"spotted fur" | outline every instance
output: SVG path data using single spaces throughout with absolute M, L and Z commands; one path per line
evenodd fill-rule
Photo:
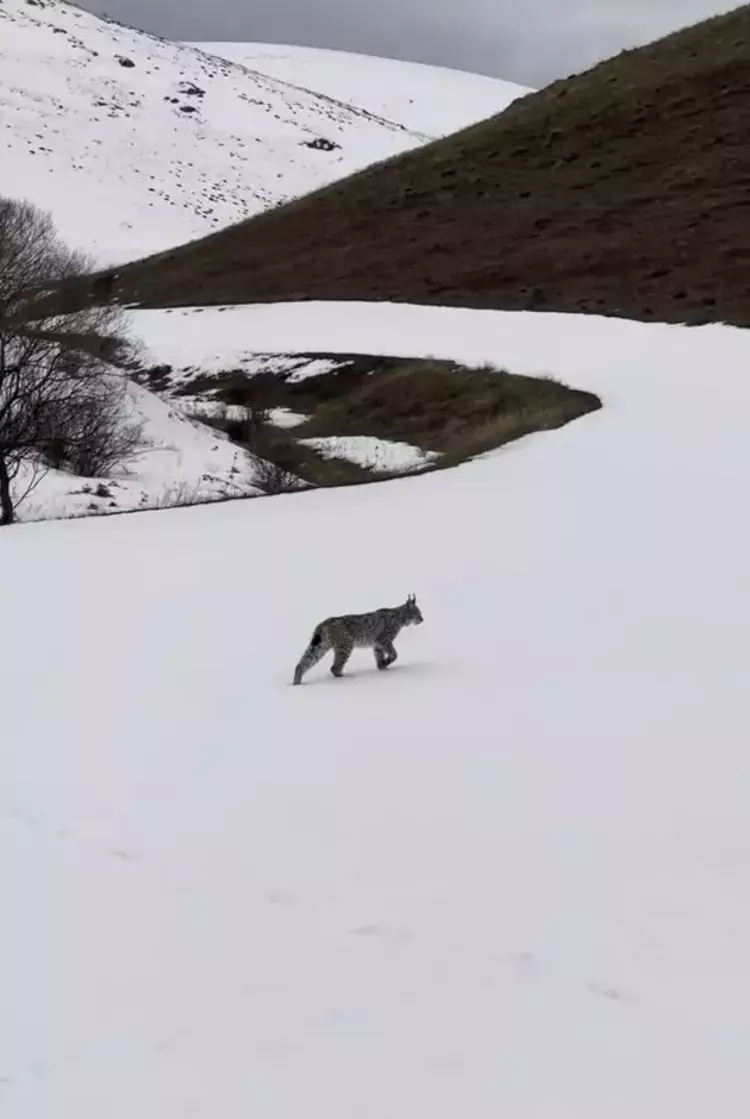
M 301 684 L 304 675 L 330 651 L 334 652 L 334 659 L 330 670 L 335 677 L 340 677 L 355 647 L 369 647 L 373 649 L 377 667 L 382 670 L 388 668 L 398 657 L 393 643 L 403 626 L 423 623 L 423 617 L 414 595 L 410 595 L 404 604 L 394 607 L 385 607 L 366 614 L 336 616 L 326 619 L 315 628 L 310 642 L 295 669 L 294 684 Z

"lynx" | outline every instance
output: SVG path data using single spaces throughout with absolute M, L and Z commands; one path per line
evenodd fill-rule
M 326 619 L 315 628 L 310 642 L 295 669 L 294 684 L 300 684 L 305 674 L 331 650 L 335 653 L 330 670 L 335 677 L 340 677 L 355 647 L 369 647 L 373 649 L 377 668 L 384 671 L 398 658 L 393 642 L 403 626 L 423 623 L 423 616 L 417 604 L 415 595 L 410 595 L 404 604 L 394 607 L 384 607 L 367 614 L 337 616 Z

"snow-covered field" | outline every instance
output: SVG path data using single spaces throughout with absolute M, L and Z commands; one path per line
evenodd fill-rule
M 689 329 L 586 318 L 348 305 L 245 309 L 258 347 L 350 350 L 355 334 L 364 349 L 490 361 L 518 372 L 546 371 L 603 396 L 604 408 L 555 432 L 535 435 L 458 469 L 379 485 L 119 518 L 17 527 L 3 534 L 3 708 L 0 783 L 0 870 L 4 891 L 0 990 L 0 1099 L 7 1119 L 291 1118 L 654 1119 L 745 1115 L 750 1104 L 747 852 L 750 812 L 746 650 L 750 625 L 749 536 L 745 514 L 750 337 L 722 326 Z M 289 687 L 293 665 L 322 616 L 400 602 L 414 590 L 426 624 L 401 635 L 397 665 L 378 674 L 367 652 L 355 653 L 348 676 L 335 682 L 321 664 L 299 689 Z
M 52 211 L 64 239 L 106 261 L 128 259 L 190 240 L 426 141 L 426 137 L 369 111 L 213 56 L 196 49 L 162 40 L 103 19 L 59 0 L 2 0 L 0 7 L 0 143 L 2 147 L 2 194 L 26 199 Z M 449 113 L 453 95 L 446 85 L 443 101 Z M 335 145 L 330 151 L 308 146 L 321 142 Z
M 462 72 L 437 66 L 405 62 L 346 52 L 269 44 L 232 42 L 207 42 L 196 45 L 205 51 L 273 77 L 375 113 L 413 130 L 435 137 L 446 135 L 503 111 L 514 100 L 531 92 L 530 88 L 482 75 Z

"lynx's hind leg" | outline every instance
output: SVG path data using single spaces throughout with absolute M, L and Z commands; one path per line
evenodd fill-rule
M 331 667 L 331 673 L 336 677 L 340 677 L 343 673 L 345 667 L 353 651 L 353 642 L 349 640 L 339 642 L 334 648 L 334 661 Z

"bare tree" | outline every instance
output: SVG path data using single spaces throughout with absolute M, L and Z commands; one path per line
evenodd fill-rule
M 145 447 L 143 422 L 128 415 L 126 382 L 122 377 L 106 373 L 88 381 L 85 393 L 76 393 L 65 399 L 54 403 L 47 426 L 51 434 L 40 448 L 44 462 L 48 465 L 87 478 L 106 477 L 115 469 L 140 453 Z
M 125 382 L 119 369 L 129 360 L 129 344 L 124 332 L 122 311 L 112 306 L 91 306 L 72 314 L 54 313 L 54 286 L 65 278 L 84 275 L 91 267 L 89 260 L 65 247 L 57 236 L 51 217 L 29 204 L 0 198 L 0 525 L 14 521 L 13 481 L 24 461 L 39 470 L 52 463 L 83 473 L 83 467 L 107 468 L 135 452 L 141 434 L 131 422 L 129 428 L 125 410 Z M 38 314 L 39 300 L 46 300 L 44 315 Z

